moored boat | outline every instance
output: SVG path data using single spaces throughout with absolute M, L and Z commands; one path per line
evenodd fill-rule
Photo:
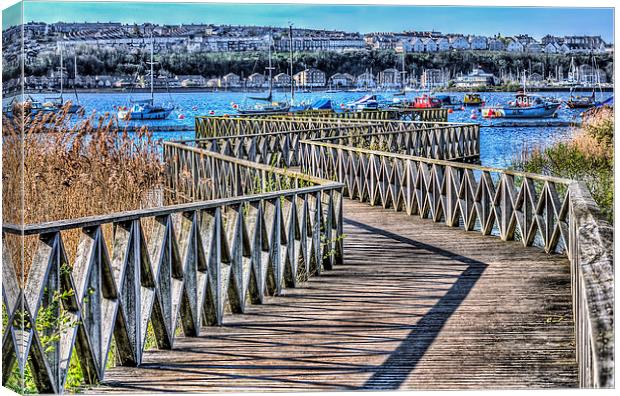
M 467 106 L 474 106 L 483 105 L 484 101 L 480 94 L 474 93 L 469 93 L 464 95 L 463 104 Z
M 174 109 L 174 106 L 164 106 L 155 103 L 154 98 L 154 68 L 153 70 L 154 62 L 153 60 L 154 56 L 153 38 L 151 35 L 150 62 L 150 66 L 150 99 L 134 100 L 130 100 L 131 105 L 127 106 L 119 107 L 117 115 L 120 120 L 164 120 L 171 114 Z
M 424 94 L 424 95 L 416 97 L 412 103 L 411 107 L 418 109 L 429 108 L 440 108 L 442 105 L 442 101 L 435 97 L 428 95 Z
M 483 107 L 481 110 L 482 116 L 486 118 L 546 118 L 553 117 L 560 106 L 561 103 L 548 100 L 537 95 L 532 95 L 522 91 L 517 93 L 514 101 L 509 102 L 506 106 Z
M 369 94 L 365 95 L 357 100 L 352 102 L 350 102 L 345 105 L 346 109 L 351 110 L 375 110 L 379 108 L 380 98 L 375 94 Z
M 460 100 L 455 96 L 447 95 L 435 95 L 434 97 L 440 101 L 441 103 L 441 107 L 454 109 L 455 108 L 459 108 L 463 106 L 464 102 Z

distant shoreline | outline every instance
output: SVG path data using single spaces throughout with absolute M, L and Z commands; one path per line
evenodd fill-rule
M 216 92 L 224 93 L 229 92 L 240 93 L 249 92 L 258 93 L 267 91 L 265 90 L 251 90 L 240 88 L 230 88 L 225 90 L 220 88 L 194 87 L 185 87 L 187 88 L 153 89 L 157 93 L 193 93 Z M 77 89 L 77 93 L 149 93 L 151 89 L 145 88 L 140 88 L 131 90 L 115 88 L 94 88 L 92 89 Z M 470 89 L 445 87 L 437 89 L 437 91 L 446 92 L 517 92 L 515 91 L 505 91 L 498 87 L 488 87 L 485 89 L 474 88 Z M 535 92 L 570 92 L 570 87 L 527 87 L 528 91 Z M 39 90 L 27 90 L 24 94 L 58 94 L 54 91 Z M 592 92 L 592 87 L 575 87 L 572 91 L 579 92 Z M 596 91 L 613 92 L 613 87 L 603 87 L 601 88 L 596 88 Z M 312 92 L 324 92 L 328 89 L 323 87 L 308 90 Z M 277 93 L 289 93 L 289 89 L 273 90 Z M 354 91 L 344 90 L 340 92 L 357 92 L 362 93 L 371 91 Z M 64 94 L 71 95 L 74 90 L 69 90 Z M 295 93 L 303 93 L 300 90 Z M 11 93 L 5 93 L 2 95 L 8 95 Z

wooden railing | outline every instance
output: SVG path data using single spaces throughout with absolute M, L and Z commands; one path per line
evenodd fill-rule
M 165 144 L 167 168 L 174 172 L 168 179 L 168 187 L 186 198 L 206 198 L 210 200 L 121 213 L 22 226 L 3 224 L 3 305 L 7 316 L 3 337 L 3 385 L 8 380 L 16 364 L 22 374 L 27 363 L 38 391 L 60 393 L 64 389 L 72 357 L 75 352 L 86 383 L 91 384 L 103 380 L 113 338 L 119 364 L 133 366 L 141 364 L 147 336 L 147 324 L 151 324 L 159 348 L 171 348 L 180 328 L 186 336 L 198 336 L 202 324 L 222 324 L 227 305 L 234 312 L 243 312 L 247 303 L 261 303 L 267 294 L 274 294 L 342 261 L 342 184 L 272 168 L 183 145 Z M 14 256 L 6 243 L 6 237 L 37 239 L 28 273 L 21 274 L 23 267 L 11 261 Z M 73 260 L 69 259 L 64 247 L 67 233 L 79 233 L 79 244 Z
M 479 129 L 477 125 L 466 124 L 447 127 L 423 128 L 416 128 L 395 132 L 388 132 L 369 134 L 360 134 L 358 127 L 350 126 L 293 131 L 288 131 L 258 134 L 215 137 L 192 140 L 197 146 L 232 157 L 279 167 L 294 167 L 299 165 L 300 141 L 305 139 L 326 138 L 330 141 L 348 144 L 362 145 L 371 148 L 381 148 L 389 152 L 423 156 L 431 158 L 465 161 L 475 160 L 479 158 Z
M 449 161 L 445 161 L 399 154 L 342 144 L 342 139 L 327 138 L 301 141 L 301 170 L 316 177 L 340 181 L 345 184 L 344 194 L 350 198 L 397 210 L 468 231 L 476 230 L 484 235 L 494 235 L 504 240 L 518 240 L 525 246 L 539 246 L 549 253 L 566 253 L 571 263 L 577 354 L 580 383 L 582 387 L 613 387 L 613 229 L 602 219 L 584 184 L 571 180 Z
M 333 128 L 345 126 L 355 126 L 359 128 L 359 133 L 389 132 L 414 128 L 447 127 L 458 125 L 476 125 L 474 124 L 438 122 L 432 121 L 371 120 L 326 118 L 317 118 L 298 116 L 278 115 L 260 117 L 238 116 L 206 116 L 196 117 L 195 122 L 196 137 L 201 138 L 221 136 L 229 136 L 253 134 L 261 134 L 288 131 L 297 131 L 314 129 Z
M 384 109 L 357 111 L 344 111 L 322 110 L 309 110 L 293 113 L 294 117 L 310 117 L 314 119 L 321 118 L 344 119 L 375 120 L 396 120 L 419 121 L 429 121 L 448 122 L 448 108 L 442 108 L 415 109 L 401 108 L 389 108 Z

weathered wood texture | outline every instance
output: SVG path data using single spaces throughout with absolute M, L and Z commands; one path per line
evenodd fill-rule
M 397 120 L 420 121 L 437 121 L 448 122 L 448 108 L 412 109 L 403 109 L 393 108 L 391 109 L 368 110 L 360 111 L 345 111 L 335 112 L 332 110 L 310 110 L 293 113 L 295 117 L 329 118 L 338 119 L 351 119 L 374 120 Z
M 570 180 L 461 163 L 395 154 L 383 151 L 331 143 L 328 138 L 301 142 L 301 168 L 305 173 L 345 183 L 345 195 L 350 198 L 398 210 L 453 227 L 457 227 L 487 235 L 494 235 L 506 241 L 512 240 L 519 241 L 525 246 L 539 246 L 549 253 L 565 253 L 571 261 L 572 275 L 571 282 L 575 313 L 580 385 L 584 387 L 612 387 L 614 383 L 613 366 L 613 229 L 601 219 L 599 212 L 584 184 Z
M 198 338 L 179 338 L 172 351 L 146 351 L 141 368 L 120 367 L 109 370 L 103 387 L 94 388 L 94 392 L 169 391 L 212 392 L 217 391 L 299 391 L 303 390 L 521 388 L 574 387 L 578 385 L 570 295 L 570 270 L 568 260 L 562 256 L 545 254 L 542 250 L 469 233 L 391 211 L 348 200 L 345 204 L 345 262 L 280 297 L 270 298 L 261 306 L 250 306 L 243 315 L 226 316 L 222 327 L 205 328 Z
M 289 171 L 278 170 L 209 152 L 196 152 L 188 146 L 183 153 L 168 151 L 168 162 L 179 174 L 185 171 L 178 157 L 188 159 L 193 155 L 209 159 L 213 177 L 220 181 L 210 195 L 212 200 L 101 216 L 19 227 L 3 226 L 4 233 L 37 235 L 38 243 L 25 284 L 19 284 L 11 258 L 3 244 L 3 301 L 9 323 L 3 334 L 3 385 L 16 365 L 22 372 L 29 363 L 37 389 L 42 393 L 63 392 L 72 354 L 76 353 L 87 383 L 93 384 L 104 379 L 111 343 L 115 339 L 118 362 L 126 366 L 141 365 L 148 323 L 152 324 L 159 348 L 165 349 L 173 347 L 177 329 L 181 327 L 186 335 L 199 335 L 202 324 L 221 324 L 226 306 L 235 312 L 244 312 L 248 304 L 262 302 L 266 295 L 280 294 L 285 287 L 296 287 L 298 282 L 340 263 L 342 259 L 342 185 Z M 81 230 L 81 237 L 74 262 L 69 262 L 63 245 L 63 233 L 67 230 Z M 268 170 L 272 173 L 260 176 L 263 183 L 276 180 L 267 192 L 247 181 L 250 174 Z M 46 317 L 66 319 L 52 327 L 41 327 L 40 315 Z M 281 183 L 292 180 L 305 180 L 306 186 L 295 184 L 286 187 Z M 107 239 L 104 227 L 111 231 Z
M 281 117 L 250 118 L 246 117 L 196 117 L 196 133 L 203 146 L 224 154 L 278 166 L 297 166 L 299 159 L 299 141 L 307 139 L 317 139 L 356 145 L 362 144 L 395 153 L 422 156 L 435 159 L 464 160 L 477 159 L 480 153 L 480 138 L 479 125 L 466 123 L 415 122 L 376 120 L 372 121 Z M 280 159 L 278 155 L 283 155 L 281 163 L 266 162 Z

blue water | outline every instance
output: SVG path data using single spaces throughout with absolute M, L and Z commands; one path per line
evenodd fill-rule
M 543 148 L 555 142 L 568 139 L 574 133 L 570 127 L 532 127 L 512 128 L 498 127 L 488 128 L 483 126 L 495 121 L 482 120 L 479 116 L 475 120 L 471 119 L 471 109 L 463 111 L 456 111 L 449 115 L 449 121 L 476 122 L 481 123 L 481 161 L 484 166 L 508 167 L 516 155 L 521 152 L 523 147 L 538 147 Z M 214 115 L 235 114 L 232 104 L 243 105 L 250 94 L 237 92 L 189 92 L 187 93 L 166 93 L 156 94 L 156 102 L 163 104 L 173 103 L 176 107 L 168 120 L 153 122 L 159 125 L 194 125 L 194 116 L 214 114 Z M 101 114 L 108 112 L 112 114 L 116 112 L 115 107 L 129 104 L 130 95 L 125 93 L 81 93 L 79 97 L 80 103 L 85 107 L 87 114 L 94 112 Z M 312 102 L 324 97 L 330 97 L 335 107 L 354 100 L 365 94 L 358 92 L 345 92 L 333 93 L 318 92 L 314 93 L 297 93 L 295 99 Z M 481 93 L 487 104 L 501 104 L 513 99 L 514 93 Z M 155 132 L 155 138 L 167 140 L 191 138 L 195 135 L 191 130 L 181 132 Z M 582 110 L 562 109 L 559 112 L 557 120 L 579 120 Z M 549 92 L 542 95 L 568 99 L 569 92 Z M 149 98 L 149 93 L 131 95 L 131 99 Z M 597 99 L 606 99 L 611 93 L 598 93 Z M 275 99 L 286 99 L 286 94 L 276 92 Z M 412 98 L 420 94 L 408 92 L 407 97 Z M 462 99 L 463 93 L 448 93 Z M 44 99 L 44 95 L 31 95 L 36 99 Z M 391 99 L 391 94 L 387 93 L 381 95 L 387 99 Z M 67 94 L 67 100 L 72 97 Z M 147 126 L 150 122 L 144 122 Z

